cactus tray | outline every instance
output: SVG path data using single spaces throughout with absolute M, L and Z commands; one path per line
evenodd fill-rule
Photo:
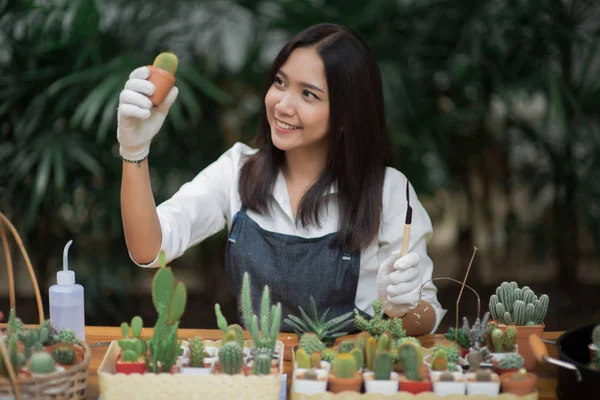
M 416 395 L 408 392 L 402 391 L 396 393 L 392 395 L 387 395 L 376 393 L 363 393 L 346 391 L 341 393 L 324 392 L 310 395 L 299 393 L 294 390 L 296 371 L 292 372 L 292 385 L 290 391 L 290 400 L 353 400 L 357 399 L 364 400 L 456 400 L 491 400 L 495 399 L 500 400 L 538 400 L 538 395 L 537 391 L 525 396 L 520 396 L 512 394 L 502 393 L 497 396 L 481 395 L 465 395 L 453 394 L 441 396 L 431 392 L 424 392 Z M 292 361 L 294 368 L 296 364 L 295 357 L 295 350 L 296 346 L 292 350 Z M 423 348 L 424 355 L 433 353 L 433 348 L 429 349 Z
M 251 399 L 279 399 L 281 387 L 281 376 L 283 365 L 283 354 L 284 346 L 281 341 L 276 341 L 280 349 L 280 358 L 279 362 L 280 374 L 276 375 L 229 375 L 223 374 L 193 375 L 166 373 L 125 374 L 115 373 L 117 357 L 121 351 L 117 341 L 113 341 L 109 347 L 98 369 L 98 374 L 100 393 L 102 400 L 137 398 L 147 400 L 158 399 L 187 399 L 204 398 L 217 400 L 238 398 Z M 205 340 L 203 345 L 221 347 L 221 341 L 214 341 Z M 245 347 L 252 347 L 252 341 L 246 341 Z M 183 346 L 188 345 L 183 341 Z

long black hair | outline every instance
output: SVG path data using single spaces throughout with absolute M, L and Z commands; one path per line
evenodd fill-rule
M 285 44 L 274 61 L 266 81 L 265 95 L 273 83 L 277 73 L 295 48 L 314 47 L 323 62 L 327 81 L 330 109 L 328 158 L 325 169 L 317 181 L 305 194 L 300 202 L 297 218 L 304 226 L 314 223 L 319 225 L 319 215 L 330 187 L 336 184 L 339 209 L 339 227 L 335 243 L 348 251 L 357 251 L 366 247 L 377 237 L 382 211 L 382 193 L 386 166 L 391 162 L 392 149 L 385 122 L 383 96 L 380 72 L 372 53 L 360 37 L 345 27 L 333 24 L 318 24 L 297 34 Z M 259 130 L 254 142 L 259 152 L 249 157 L 242 169 L 239 181 L 239 191 L 242 203 L 250 209 L 263 214 L 268 213 L 272 198 L 272 190 L 280 168 L 285 160 L 285 152 L 274 146 L 264 104 Z

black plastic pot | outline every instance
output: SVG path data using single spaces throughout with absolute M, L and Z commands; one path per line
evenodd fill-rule
M 574 371 L 563 368 L 559 368 L 558 373 L 558 379 L 557 394 L 560 399 L 568 400 L 583 399 L 600 399 L 600 371 L 589 368 L 590 357 L 588 347 L 591 342 L 592 329 L 597 325 L 595 324 L 564 332 L 559 338 L 557 342 L 557 347 L 559 359 L 572 364 L 576 366 L 580 372 L 582 380 L 578 382 L 576 374 Z

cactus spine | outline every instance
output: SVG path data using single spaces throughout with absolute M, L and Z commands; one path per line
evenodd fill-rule
M 219 361 L 223 372 L 230 375 L 238 374 L 241 371 L 243 362 L 243 350 L 237 342 L 233 341 L 224 344 L 221 348 L 219 352 Z
M 338 378 L 353 378 L 357 370 L 356 366 L 356 362 L 354 358 L 348 353 L 339 353 L 335 358 L 333 362 L 333 374 Z
M 202 338 L 198 336 L 189 339 L 188 343 L 190 356 L 190 367 L 198 368 L 203 367 L 204 363 L 204 346 Z

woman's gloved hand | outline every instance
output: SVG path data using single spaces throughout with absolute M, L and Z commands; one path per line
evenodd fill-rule
M 150 69 L 146 67 L 141 67 L 136 69 L 131 73 L 119 98 L 117 139 L 120 145 L 120 155 L 127 161 L 141 161 L 148 155 L 151 141 L 161 128 L 170 108 L 179 93 L 177 87 L 172 88 L 162 103 L 157 107 L 153 107 L 150 97 L 155 91 L 155 85 L 146 79 L 150 76 Z
M 420 271 L 418 267 L 420 258 L 417 253 L 411 252 L 402 257 L 399 250 L 391 253 L 391 255 L 380 265 L 376 281 L 378 296 L 384 307 L 384 311 L 391 317 L 398 317 L 402 316 L 412 309 L 416 307 L 419 301 L 421 282 Z

